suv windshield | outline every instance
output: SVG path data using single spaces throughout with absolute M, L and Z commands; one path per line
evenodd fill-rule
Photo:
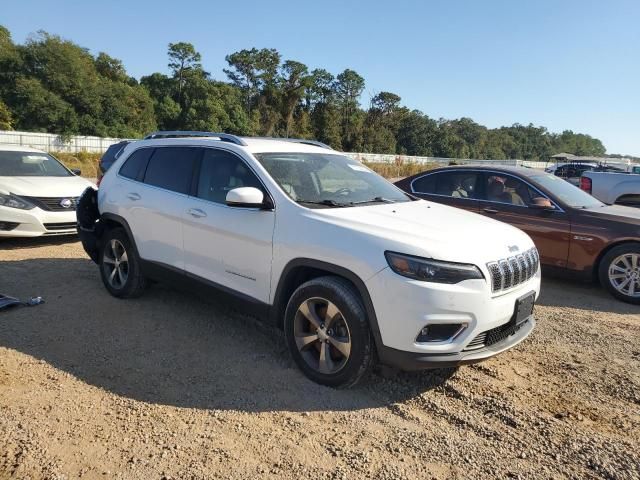
M 262 153 L 255 155 L 271 176 L 287 194 L 295 201 L 310 207 L 346 207 L 362 204 L 402 202 L 411 201 L 409 196 L 377 174 L 360 163 L 343 155 L 335 154 L 305 153 Z
M 592 196 L 575 186 L 558 177 L 548 174 L 542 173 L 538 175 L 532 175 L 530 178 L 539 184 L 568 206 L 575 208 L 591 208 L 605 205 Z
M 45 153 L 37 152 L 0 151 L 0 176 L 35 176 L 58 177 L 70 176 L 74 175 L 58 161 L 53 157 Z

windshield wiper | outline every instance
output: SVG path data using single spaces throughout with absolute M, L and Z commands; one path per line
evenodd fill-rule
M 345 207 L 348 205 L 341 203 L 340 203 L 330 199 L 324 199 L 319 201 L 303 200 L 296 200 L 297 203 L 311 204 L 316 205 L 320 205 L 334 207 Z
M 394 203 L 397 201 L 378 196 L 371 199 L 362 201 L 354 202 L 349 202 L 350 205 L 354 205 L 368 203 Z

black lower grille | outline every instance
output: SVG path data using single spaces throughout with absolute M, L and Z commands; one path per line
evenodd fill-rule
M 45 228 L 50 231 L 57 231 L 75 229 L 76 227 L 76 222 L 64 222 L 60 223 L 44 223 Z
M 523 327 L 529 320 L 527 320 L 516 325 L 515 323 L 511 322 L 481 333 L 474 338 L 463 351 L 475 350 L 484 347 L 490 346 L 500 342 L 513 335 Z
M 77 197 L 23 197 L 40 208 L 47 211 L 76 211 Z
M 0 231 L 10 231 L 15 229 L 19 224 L 19 223 L 12 222 L 8 222 L 0 221 Z

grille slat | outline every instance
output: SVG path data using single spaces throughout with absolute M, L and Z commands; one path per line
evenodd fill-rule
M 58 223 L 44 223 L 45 228 L 50 231 L 56 231 L 76 229 L 78 227 L 77 226 L 76 222 L 60 222 Z
M 535 275 L 539 266 L 539 256 L 535 247 L 522 254 L 498 260 L 494 262 L 487 263 L 487 267 L 489 271 L 491 279 L 492 292 L 495 293 L 512 288 L 527 281 Z
M 511 322 L 481 333 L 476 336 L 464 349 L 463 351 L 475 350 L 493 345 L 509 337 L 519 331 L 522 327 L 528 323 L 528 320 L 516 325 Z
M 49 211 L 75 211 L 76 209 L 78 198 L 76 197 L 32 197 L 24 196 L 25 199 L 33 203 L 37 206 L 44 210 Z M 61 202 L 66 199 L 71 200 L 71 205 L 65 208 L 61 204 Z

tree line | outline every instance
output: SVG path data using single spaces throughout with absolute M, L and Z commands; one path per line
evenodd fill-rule
M 605 155 L 605 149 L 601 141 L 588 135 L 566 130 L 559 134 L 531 124 L 488 129 L 469 118 L 452 119 L 434 119 L 420 111 L 403 106 L 399 95 L 384 91 L 374 94 L 363 106 L 364 78 L 351 68 L 335 74 L 320 68 L 312 69 L 300 61 L 284 59 L 276 49 L 245 49 L 226 56 L 226 81 L 216 80 L 202 68 L 201 55 L 191 43 L 179 42 L 168 45 L 168 74 L 158 72 L 136 79 L 128 75 L 122 62 L 102 51 L 96 56 L 73 42 L 42 31 L 32 36 L 21 45 L 14 42 L 9 31 L 0 25 L 0 128 L 57 133 L 63 135 L 89 135 L 136 138 L 156 129 L 221 131 L 242 135 L 313 138 L 326 143 L 338 150 L 457 158 L 546 160 L 555 153 L 564 152 L 580 155 Z

